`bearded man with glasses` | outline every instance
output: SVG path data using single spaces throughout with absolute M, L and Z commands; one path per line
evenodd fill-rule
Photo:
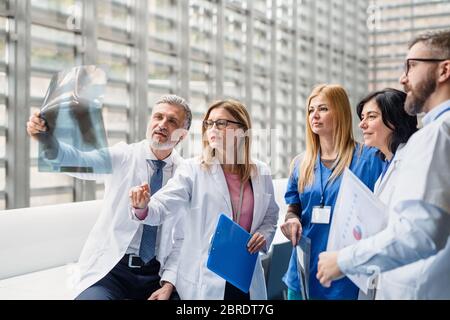
M 395 189 L 388 204 L 389 223 L 385 230 L 371 237 L 361 240 L 356 244 L 345 248 L 338 252 L 325 252 L 320 255 L 317 277 L 323 285 L 328 285 L 333 280 L 349 274 L 359 274 L 372 275 L 374 271 L 382 274 L 382 280 L 378 285 L 382 294 L 377 294 L 377 299 L 450 299 L 450 163 L 450 29 L 425 33 L 415 38 L 410 44 L 403 74 L 400 79 L 406 93 L 405 111 L 412 115 L 425 113 L 423 120 L 424 127 L 412 135 L 404 149 L 403 160 L 394 183 Z

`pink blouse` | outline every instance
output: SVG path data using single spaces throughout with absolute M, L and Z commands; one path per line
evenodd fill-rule
M 249 232 L 250 232 L 253 219 L 254 201 L 253 191 L 251 187 L 250 181 L 247 181 L 244 186 L 241 213 L 239 221 L 239 225 Z M 233 207 L 236 211 L 233 216 L 236 216 L 238 211 L 241 182 L 238 174 L 224 173 L 230 195 L 231 200 Z

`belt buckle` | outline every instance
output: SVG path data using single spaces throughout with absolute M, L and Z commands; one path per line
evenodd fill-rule
M 139 258 L 139 256 L 131 254 L 129 256 L 128 263 L 128 267 L 133 268 L 141 268 L 141 265 L 140 264 L 138 265 L 133 264 L 133 258 Z

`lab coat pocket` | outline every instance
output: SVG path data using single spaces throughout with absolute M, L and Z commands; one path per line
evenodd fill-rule
M 180 263 L 178 269 L 178 277 L 183 281 L 185 281 L 198 286 L 199 280 L 199 276 L 201 267 L 200 263 L 201 259 L 200 251 L 196 250 L 190 250 L 190 255 L 185 255 L 180 259 Z
M 401 275 L 395 274 L 383 274 L 381 278 L 377 289 L 376 298 L 378 300 L 412 300 L 416 299 L 416 293 L 415 287 L 407 283 L 402 279 Z

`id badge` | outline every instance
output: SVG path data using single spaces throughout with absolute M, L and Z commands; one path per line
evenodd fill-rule
M 331 208 L 330 206 L 323 206 L 325 207 L 318 206 L 314 206 L 313 209 L 312 214 L 312 218 L 311 222 L 313 223 L 322 224 L 329 224 L 330 222 Z

